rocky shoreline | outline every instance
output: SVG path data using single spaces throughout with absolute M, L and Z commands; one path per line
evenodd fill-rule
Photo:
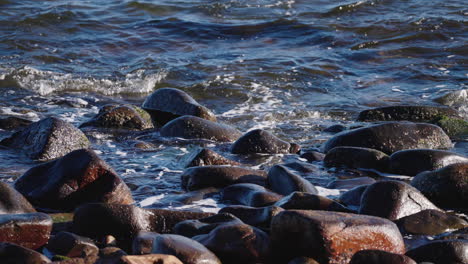
M 13 186 L 0 182 L 0 263 L 193 263 L 266 263 L 279 264 L 318 263 L 322 264 L 367 263 L 468 263 L 468 157 L 450 151 L 454 142 L 468 139 L 468 122 L 451 106 L 467 104 L 457 91 L 435 100 L 443 105 L 419 106 L 395 106 L 371 109 L 361 112 L 356 120 L 373 123 L 360 127 L 331 127 L 327 130 L 336 134 L 322 145 L 321 149 L 302 149 L 299 144 L 285 141 L 264 129 L 254 129 L 244 133 L 233 127 L 221 123 L 209 109 L 201 105 L 185 92 L 170 88 L 162 88 L 149 95 L 141 107 L 125 104 L 104 105 L 97 115 L 77 128 L 61 119 L 49 117 L 33 123 L 18 118 L 6 117 L 0 120 L 1 128 L 15 131 L 12 135 L 0 141 L 2 148 L 14 150 L 40 163 L 31 168 L 15 181 Z M 293 155 L 297 160 L 262 168 L 231 159 L 208 148 L 187 154 L 184 171 L 180 174 L 181 194 L 173 198 L 183 204 L 190 204 L 209 196 L 229 204 L 217 213 L 200 212 L 140 207 L 135 203 L 130 187 L 91 147 L 87 133 L 95 129 L 125 131 L 144 134 L 150 130 L 170 139 L 183 138 L 189 142 L 202 140 L 217 144 L 227 144 L 227 151 L 235 156 L 250 156 Z M 303 177 L 315 173 L 318 162 L 327 168 L 352 170 L 362 177 L 335 180 L 325 187 L 332 189 L 349 189 L 334 200 L 319 194 L 318 187 Z M 152 143 L 142 140 L 134 144 L 138 148 L 147 148 Z M 406 176 L 403 180 L 381 175 Z

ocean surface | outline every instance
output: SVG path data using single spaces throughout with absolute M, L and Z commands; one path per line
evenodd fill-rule
M 57 116 L 77 126 L 94 116 L 102 105 L 118 102 L 140 105 L 146 96 L 158 88 L 169 87 L 181 89 L 192 95 L 198 102 L 213 110 L 219 120 L 245 132 L 254 128 L 264 128 L 289 141 L 301 144 L 304 149 L 315 149 L 333 134 L 323 132 L 324 128 L 336 124 L 351 126 L 361 125 L 354 121 L 359 111 L 373 107 L 403 104 L 433 105 L 433 99 L 448 92 L 467 88 L 468 36 L 468 7 L 464 0 L 409 0 L 355 1 L 291 0 L 176 0 L 132 1 L 124 0 L 52 1 L 0 0 L 0 116 L 17 116 L 35 121 L 48 116 Z M 228 154 L 229 145 L 162 138 L 157 131 L 141 133 L 113 133 L 98 130 L 87 132 L 94 150 L 124 178 L 140 205 L 148 206 L 216 210 L 222 205 L 215 199 L 206 199 L 192 205 L 181 205 L 171 201 L 172 195 L 182 192 L 179 178 L 186 155 L 204 146 L 257 168 L 267 168 L 275 163 L 298 160 L 292 155 L 264 156 L 251 159 Z M 2 149 L 0 153 L 0 180 L 11 182 L 37 163 L 13 151 Z M 316 162 L 317 172 L 305 176 L 320 187 L 349 172 L 328 171 Z M 153 148 L 142 150 L 134 147 L 135 139 L 153 143 Z M 467 142 L 458 142 L 453 150 L 468 155 Z M 321 193 L 333 197 L 341 191 L 320 188 Z M 0 140 L 12 132 L 0 130 Z M 460 110 L 467 115 L 466 108 Z

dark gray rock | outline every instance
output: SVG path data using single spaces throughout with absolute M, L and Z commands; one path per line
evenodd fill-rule
M 282 198 L 282 196 L 267 189 L 259 185 L 247 183 L 240 183 L 231 185 L 223 189 L 221 199 L 229 201 L 234 204 L 238 204 L 255 207 L 261 207 L 270 205 Z
M 441 234 L 450 230 L 456 230 L 468 227 L 468 222 L 454 215 L 451 215 L 440 211 L 434 210 L 424 210 L 415 214 L 404 217 L 397 220 L 396 223 L 402 231 L 407 234 L 422 235 L 437 235 Z
M 218 213 L 218 214 L 204 218 L 193 220 L 188 220 L 182 221 L 176 224 L 173 229 L 174 233 L 182 235 L 187 237 L 191 237 L 203 234 L 207 234 L 217 227 L 221 225 L 228 224 L 244 224 L 241 220 L 233 215 L 228 213 Z
M 0 129 L 9 130 L 14 130 L 16 129 L 25 127 L 31 124 L 33 122 L 32 121 L 25 119 L 20 118 L 12 116 L 11 116 L 4 118 L 0 119 Z
M 252 207 L 240 205 L 236 205 L 232 206 L 223 207 L 218 213 L 229 213 L 239 218 L 245 223 L 256 227 L 265 228 L 269 228 L 271 220 L 275 215 L 284 210 L 284 209 L 276 206 L 258 207 Z
M 408 106 L 391 106 L 372 109 L 366 110 L 361 112 L 358 117 L 357 121 L 401 121 L 424 122 L 429 122 L 442 116 L 459 116 L 458 112 L 453 109 L 448 107 L 434 106 L 420 106 L 410 105 Z
M 397 181 L 380 181 L 368 186 L 364 192 L 361 199 L 361 205 L 359 213 L 362 214 L 377 216 L 392 220 L 396 220 L 406 216 L 414 214 L 427 209 L 431 209 L 440 210 L 415 188 L 405 183 Z
M 324 160 L 325 156 L 326 155 L 317 151 L 309 151 L 300 155 L 300 157 L 305 159 L 309 162 L 320 161 Z
M 111 128 L 125 129 L 136 130 L 141 130 L 153 128 L 153 124 L 150 115 L 142 109 L 138 107 L 130 105 L 111 105 L 109 106 L 104 106 L 97 115 L 90 120 L 80 125 L 80 128 L 90 126 L 96 127 Z
M 0 242 L 0 263 L 5 264 L 39 264 L 50 263 L 51 260 L 36 251 L 14 244 L 10 243 Z
M 287 142 L 280 139 L 271 133 L 267 131 L 260 129 L 256 129 L 248 132 L 234 142 L 231 148 L 231 152 L 235 154 L 247 154 L 258 153 L 275 154 L 279 154 L 298 153 L 300 150 L 300 146 L 296 144 Z
M 349 264 L 418 264 L 409 257 L 401 254 L 396 254 L 384 251 L 378 250 L 362 250 L 354 254 Z
M 311 210 L 337 211 L 344 212 L 351 212 L 346 207 L 333 200 L 326 197 L 308 193 L 298 192 L 294 192 L 289 195 L 276 202 L 274 205 L 288 210 L 292 209 Z
M 419 190 L 435 204 L 444 208 L 459 208 L 465 210 L 468 208 L 468 163 L 459 163 L 457 164 L 453 164 L 431 172 L 423 172 L 417 175 L 412 180 L 410 184 Z
M 468 240 L 448 240 L 444 241 L 435 241 L 410 250 L 405 254 L 410 257 L 419 263 L 423 262 L 427 262 L 437 264 L 463 264 L 468 263 Z
M 397 122 L 387 122 L 389 123 L 380 124 L 339 133 L 325 143 L 323 151 L 327 152 L 336 147 L 341 146 L 351 146 L 376 149 L 390 155 L 394 152 L 405 149 L 419 149 L 423 148 L 436 149 L 448 149 L 452 147 L 452 143 L 450 139 L 440 127 L 431 124 L 421 123 Z
M 397 174 L 413 176 L 421 172 L 426 171 L 430 171 L 438 169 L 456 163 L 461 163 L 463 162 L 468 163 L 468 159 L 462 155 L 452 152 L 439 150 L 423 149 L 415 149 L 413 150 L 404 150 L 393 153 L 390 157 L 390 163 L 391 171 Z
M 47 214 L 41 213 L 30 213 L 26 214 L 6 214 L 0 215 L 0 242 L 7 242 L 17 244 L 26 248 L 37 249 L 46 244 L 50 236 L 52 228 L 52 219 Z
M 336 124 L 338 125 L 333 125 L 323 130 L 325 132 L 331 133 L 333 134 L 341 132 L 347 129 L 348 128 L 342 125 Z
M 275 165 L 269 170 L 267 178 L 268 185 L 273 191 L 283 195 L 288 195 L 291 193 L 296 191 L 317 194 L 317 190 L 314 185 L 305 179 L 298 175 L 293 173 L 284 166 L 280 165 Z
M 77 149 L 87 148 L 90 144 L 85 134 L 71 124 L 54 117 L 49 117 L 33 123 L 19 131 L 15 133 L 10 137 L 2 140 L 0 144 L 7 147 L 21 150 L 30 158 L 35 160 L 44 161 L 55 159 L 63 156 Z
M 360 185 L 362 186 L 355 187 L 352 189 L 341 194 L 338 200 L 344 204 L 350 206 L 360 206 L 361 202 L 362 195 L 366 189 L 367 189 L 368 185 Z
M 162 127 L 160 131 L 161 136 L 168 137 L 178 137 L 188 139 L 204 139 L 222 142 L 231 142 L 237 139 L 241 136 L 241 132 L 233 127 L 223 124 L 218 123 L 201 118 L 193 116 L 181 116 L 169 122 Z
M 58 210 L 66 210 L 70 211 L 83 203 L 94 202 L 129 204 L 134 202 L 130 191 L 127 186 L 111 167 L 96 155 L 92 150 L 86 149 L 83 149 L 74 151 L 59 159 L 47 163 L 41 164 L 30 169 L 17 180 L 14 185 L 17 190 L 22 194 L 33 204 L 39 207 Z
M 26 198 L 20 193 L 11 187 L 6 183 L 0 181 L 0 214 L 13 214 L 32 213 L 36 211 Z
M 99 252 L 98 248 L 90 238 L 84 237 L 68 232 L 59 232 L 54 236 L 50 239 L 46 247 L 50 251 L 56 254 L 72 258 L 84 258 L 90 256 L 97 256 Z
M 253 183 L 261 185 L 265 185 L 266 179 L 266 172 L 242 167 L 219 165 L 212 165 L 210 166 L 202 166 L 189 168 L 184 171 L 181 176 L 182 187 L 187 190 L 195 190 L 210 187 L 224 187 L 232 184 L 241 183 Z
M 241 164 L 235 161 L 227 159 L 214 151 L 206 148 L 202 148 L 190 153 L 183 157 L 182 163 L 187 165 L 183 166 L 186 167 L 204 166 L 208 165 L 227 165 L 240 166 Z
M 389 163 L 389 156 L 382 152 L 378 150 L 366 148 L 356 147 L 336 147 L 328 151 L 324 159 L 324 165 L 328 167 L 341 167 L 373 169 L 384 172 L 384 171 L 388 171 Z
M 297 162 L 297 161 L 295 162 L 291 162 L 283 164 L 283 166 L 293 170 L 300 173 L 308 173 L 315 172 L 319 171 L 319 168 L 309 163 L 301 162 Z
M 142 106 L 143 109 L 150 113 L 151 116 L 155 125 L 163 126 L 170 121 L 181 116 L 187 115 L 196 116 L 208 120 L 216 122 L 216 117 L 211 111 L 197 102 L 189 95 L 183 91 L 172 88 L 162 88 L 157 90 L 147 97 Z

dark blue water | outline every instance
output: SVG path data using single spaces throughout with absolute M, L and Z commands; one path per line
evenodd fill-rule
M 408 103 L 415 104 L 433 104 L 432 99 L 449 91 L 467 89 L 467 70 L 468 10 L 465 0 L 431 1 L 414 0 L 372 1 L 249 0 L 211 1 L 132 1 L 120 0 L 98 1 L 26 1 L 0 0 L 0 115 L 13 115 L 36 120 L 46 116 L 55 115 L 78 125 L 97 113 L 99 106 L 111 102 L 125 102 L 140 104 L 149 93 L 160 87 L 173 87 L 187 91 L 198 101 L 213 110 L 220 120 L 245 131 L 254 128 L 265 128 L 287 140 L 297 142 L 307 148 L 315 147 L 331 136 L 321 130 L 332 124 L 352 125 L 357 113 L 370 107 Z M 152 150 L 144 151 L 133 148 L 129 141 L 139 139 L 136 135 L 119 136 L 96 132 L 89 135 L 96 150 L 119 172 L 132 187 L 137 200 L 179 190 L 180 158 L 198 145 L 161 141 L 156 135 L 143 138 L 156 144 Z M 0 155 L 0 177 L 10 182 L 34 163 L 5 150 Z M 311 180 L 322 183 L 333 178 L 324 171 L 324 175 L 311 175 Z M 289 157 L 270 157 L 264 162 L 275 162 Z M 455 150 L 466 154 L 466 145 L 461 144 Z M 222 152 L 227 146 L 211 146 Z M 8 136 L 9 132 L 0 130 L 0 137 Z

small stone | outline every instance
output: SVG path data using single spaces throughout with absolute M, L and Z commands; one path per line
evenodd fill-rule
M 238 204 L 255 207 L 261 207 L 271 205 L 283 197 L 278 194 L 274 193 L 263 187 L 255 184 L 245 183 L 241 183 L 239 184 L 234 184 L 227 187 L 222 191 L 221 199 L 229 201 L 235 204 Z
M 36 251 L 17 245 L 16 244 L 0 242 L 0 263 L 9 264 L 39 264 L 50 263 L 51 260 Z
M 13 214 L 32 213 L 36 212 L 36 211 L 26 198 L 20 193 L 11 187 L 6 183 L 0 181 L 0 214 Z
M 66 256 L 72 258 L 84 258 L 90 256 L 98 255 L 99 250 L 92 240 L 86 237 L 79 236 L 75 234 L 68 232 L 59 232 L 53 237 L 48 241 L 47 249 L 56 254 Z
M 447 214 L 443 212 L 435 210 L 424 210 L 415 214 L 404 217 L 396 221 L 396 223 L 404 233 L 408 234 L 421 235 L 438 235 L 451 230 L 455 230 L 464 228 L 468 226 L 468 222 L 460 218 L 453 215 Z
M 222 208 L 218 213 L 229 213 L 234 215 L 240 219 L 245 223 L 256 227 L 269 228 L 271 220 L 275 215 L 284 210 L 284 209 L 276 206 L 256 207 L 252 207 L 240 205 L 235 205 L 231 206 L 227 206 Z
M 341 132 L 346 130 L 347 128 L 345 126 L 337 124 L 338 125 L 333 125 L 323 130 L 325 132 L 331 133 L 333 134 Z
M 293 173 L 284 166 L 280 165 L 275 165 L 269 170 L 267 178 L 268 185 L 273 191 L 283 195 L 288 195 L 293 192 L 297 191 L 302 192 L 317 194 L 318 192 L 314 185 L 305 179 L 298 175 Z
M 378 150 L 368 148 L 354 147 L 336 147 L 327 152 L 324 161 L 324 165 L 328 167 L 341 167 L 356 168 L 373 169 L 384 172 L 384 171 L 388 171 L 389 163 L 389 156 L 382 152 Z
M 176 257 L 171 255 L 159 254 L 149 254 L 147 255 L 140 255 L 126 256 L 122 256 L 119 261 L 115 264 L 185 264 Z
M 219 213 L 209 217 L 193 220 L 188 220 L 182 221 L 176 224 L 173 229 L 174 233 L 182 235 L 188 237 L 192 237 L 203 234 L 207 234 L 217 227 L 221 225 L 228 224 L 244 224 L 241 220 L 233 215 L 228 213 Z
M 324 160 L 325 156 L 325 154 L 315 151 L 308 151 L 310 152 L 306 152 L 300 155 L 300 157 L 305 159 L 309 162 L 320 161 Z
M 289 143 L 278 138 L 270 132 L 260 129 L 256 129 L 248 132 L 241 137 L 235 142 L 233 144 L 231 148 L 231 152 L 235 154 L 249 154 L 258 153 L 275 154 L 279 154 L 298 153 L 300 149 L 299 145 Z
M 113 128 L 124 129 L 137 130 L 141 130 L 153 128 L 153 125 L 149 114 L 142 109 L 138 107 L 130 105 L 120 105 L 115 106 L 111 107 L 103 107 L 101 111 L 94 117 L 91 120 L 84 123 L 79 128 L 90 126 L 96 127 Z
M 361 203 L 361 199 L 362 195 L 369 185 L 360 185 L 362 186 L 355 187 L 352 189 L 341 194 L 338 200 L 344 204 L 350 206 L 357 206 L 359 207 Z
M 183 167 L 207 166 L 205 165 L 228 165 L 237 166 L 242 165 L 235 161 L 230 160 L 222 156 L 214 151 L 204 148 L 195 151 L 189 154 L 182 159 L 186 160 L 181 163 L 188 164 Z
M 0 215 L 0 242 L 7 242 L 16 244 L 31 249 L 37 249 L 46 244 L 50 237 L 52 226 L 52 219 L 47 214 L 41 213 L 30 213 L 26 214 L 6 214 Z
M 9 130 L 14 130 L 19 128 L 23 128 L 31 124 L 33 122 L 32 121 L 25 119 L 20 118 L 11 116 L 8 117 L 0 119 L 0 129 Z

